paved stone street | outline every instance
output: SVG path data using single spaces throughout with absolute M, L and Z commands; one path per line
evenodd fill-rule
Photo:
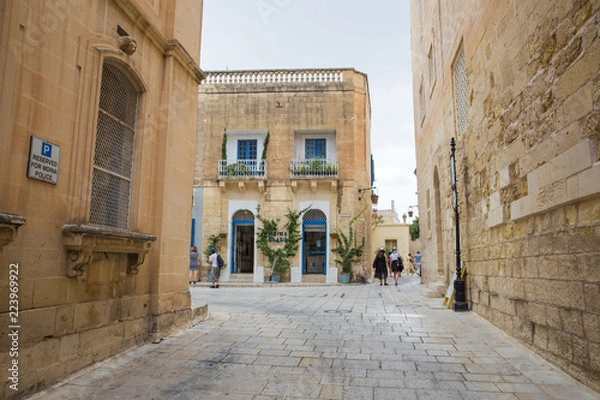
M 442 305 L 442 300 L 422 298 L 419 294 L 419 277 L 403 277 L 400 286 L 358 285 L 317 286 L 263 285 L 259 287 L 235 287 L 224 284 L 217 290 L 201 286 L 191 288 L 194 305 L 209 303 L 209 318 L 193 327 L 157 344 L 147 344 L 93 366 L 30 398 L 35 399 L 240 399 L 404 399 L 522 399 L 600 399 L 600 394 L 592 391 L 523 347 L 474 313 L 455 313 Z

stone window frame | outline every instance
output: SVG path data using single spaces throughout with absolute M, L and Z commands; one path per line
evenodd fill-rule
M 337 159 L 336 130 L 324 129 L 326 130 L 294 130 L 294 152 L 293 159 L 306 159 L 305 148 L 306 139 L 325 139 L 326 143 L 326 154 L 328 159 Z
M 227 154 L 227 161 L 237 162 L 238 141 L 243 140 L 257 140 L 257 159 L 260 160 L 264 147 L 264 141 L 268 131 L 263 129 L 251 130 L 230 130 L 226 130 L 227 138 L 226 150 Z
M 131 178 L 132 182 L 130 199 L 129 225 L 126 229 L 90 224 L 90 216 L 92 181 L 102 73 L 105 63 L 109 63 L 125 72 L 138 91 L 137 120 L 145 113 L 145 94 L 148 87 L 129 55 L 119 49 L 118 38 L 97 34 L 80 35 L 76 57 L 76 65 L 78 76 L 73 134 L 72 148 L 79 151 L 73 151 L 68 168 L 73 172 L 69 175 L 66 222 L 62 228 L 62 243 L 66 253 L 66 274 L 69 278 L 83 275 L 83 268 L 92 261 L 95 253 L 124 253 L 128 255 L 126 269 L 127 274 L 136 274 L 156 238 L 154 234 L 140 233 L 134 229 L 139 225 L 138 209 L 141 193 L 142 172 L 139 164 L 143 157 L 143 148 L 140 144 L 148 124 L 139 124 L 134 139 L 134 158 Z
M 433 94 L 436 84 L 437 80 L 436 71 L 436 61 L 434 48 L 432 43 L 431 43 L 428 50 L 427 59 L 427 67 L 429 83 L 430 90 L 429 97 L 431 98 Z
M 116 115 L 118 111 L 109 106 L 102 107 L 102 99 L 99 100 L 92 177 L 92 185 L 90 197 L 90 222 L 95 225 L 125 229 L 129 228 L 129 219 L 131 208 L 131 198 L 133 171 L 135 164 L 135 152 L 136 128 L 138 116 L 138 104 L 140 96 L 139 87 L 124 68 L 108 59 L 103 62 L 103 69 L 100 87 L 100 97 L 104 96 L 113 100 L 117 96 L 129 103 L 133 103 L 134 110 L 130 110 L 128 115 Z M 116 186 L 127 191 L 120 190 L 116 194 L 111 192 L 105 186 Z M 112 86 L 117 83 L 122 89 L 121 93 L 117 94 Z M 112 73 L 116 81 L 112 82 L 108 74 L 105 78 L 105 73 Z M 127 134 L 130 133 L 131 149 L 127 149 L 128 145 Z M 106 208 L 114 208 L 117 212 L 109 212 Z M 121 133 L 126 140 L 118 140 Z M 125 182 L 126 188 L 122 187 L 121 182 Z M 115 128 L 120 128 L 120 132 L 115 132 Z M 103 193 L 105 198 L 99 198 Z M 98 154 L 104 156 L 99 159 Z M 104 162 L 108 159 L 113 162 Z M 114 207 L 109 206 L 114 203 Z

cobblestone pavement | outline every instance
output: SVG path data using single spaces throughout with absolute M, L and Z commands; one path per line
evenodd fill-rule
M 194 304 L 210 304 L 208 319 L 157 344 L 146 344 L 88 368 L 35 395 L 30 399 L 236 399 L 352 399 L 383 400 L 444 399 L 567 399 L 571 400 L 600 399 L 600 394 L 587 388 L 525 348 L 473 312 L 456 313 L 443 306 L 441 299 L 422 298 L 419 294 L 419 277 L 401 277 L 401 286 L 357 285 L 313 286 L 265 285 L 258 287 L 233 287 L 224 282 L 218 290 L 195 286 L 191 290 Z

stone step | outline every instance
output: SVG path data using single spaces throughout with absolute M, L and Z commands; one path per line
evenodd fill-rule
M 229 279 L 230 282 L 241 283 L 252 283 L 253 281 L 253 274 L 251 273 L 233 273 L 235 274 L 230 274 Z
M 302 282 L 319 283 L 325 283 L 326 281 L 326 275 L 322 274 L 306 274 L 301 276 L 303 277 L 301 278 Z

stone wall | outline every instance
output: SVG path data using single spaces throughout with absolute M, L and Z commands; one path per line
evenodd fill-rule
M 600 56 L 600 4 L 593 1 L 512 1 L 441 3 L 414 1 L 412 12 L 418 183 L 424 275 L 435 280 L 435 269 L 447 283 L 453 269 L 454 231 L 449 172 L 450 137 L 456 137 L 459 202 L 463 259 L 468 269 L 468 298 L 473 310 L 522 341 L 578 379 L 596 389 L 600 389 L 600 247 L 600 163 L 599 142 L 600 78 L 598 63 Z M 456 120 L 454 63 L 462 47 L 464 51 L 467 71 L 468 124 L 464 132 L 457 128 Z M 435 67 L 433 78 L 428 73 L 433 58 Z
M 0 86 L 0 233 L 0 321 L 0 365 L 18 365 L 18 383 L 7 379 L 7 368 L 3 368 L 0 398 L 22 397 L 90 364 L 148 340 L 159 340 L 206 313 L 205 309 L 192 310 L 187 281 L 197 99 L 197 87 L 202 78 L 199 61 L 202 1 L 176 2 L 169 1 L 133 2 L 126 0 L 100 2 L 7 0 L 0 3 Z M 102 67 L 108 62 L 124 73 L 139 92 L 132 169 L 128 227 L 119 229 L 90 224 L 90 204 Z M 61 148 L 56 184 L 26 177 L 32 135 Z M 133 38 L 138 46 L 126 47 L 127 35 Z

